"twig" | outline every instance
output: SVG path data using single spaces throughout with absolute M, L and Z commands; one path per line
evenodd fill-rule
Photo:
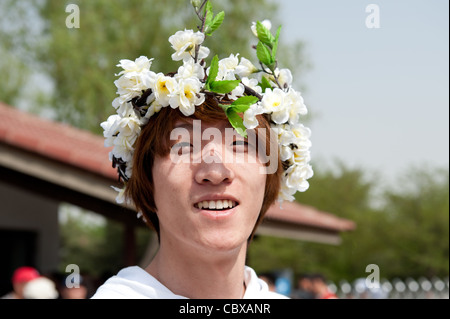
M 203 33 L 204 33 L 205 24 L 206 20 L 206 17 L 208 13 L 208 12 L 206 9 L 204 16 L 201 16 L 201 12 L 208 1 L 209 0 L 204 0 L 204 1 L 197 12 L 196 10 L 197 15 L 201 21 L 201 27 L 199 27 L 199 31 Z M 198 62 L 198 58 L 199 52 L 201 45 L 196 45 L 195 52 L 194 60 L 196 64 Z
M 260 100 L 262 100 L 263 96 L 258 93 L 254 90 L 247 86 L 241 82 L 245 89 L 245 93 L 248 95 L 252 95 L 256 97 Z

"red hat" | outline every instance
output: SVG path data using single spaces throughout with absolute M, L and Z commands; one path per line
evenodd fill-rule
M 14 283 L 23 282 L 27 282 L 36 278 L 41 277 L 39 273 L 36 269 L 32 267 L 25 266 L 19 268 L 15 270 L 13 275 L 12 278 L 12 282 Z

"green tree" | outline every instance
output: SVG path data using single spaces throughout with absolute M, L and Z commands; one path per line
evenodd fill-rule
M 389 217 L 392 227 L 390 232 L 386 233 L 386 240 L 392 252 L 396 253 L 392 257 L 392 262 L 386 270 L 393 276 L 402 276 L 406 274 L 413 277 L 424 276 L 430 277 L 435 276 L 445 277 L 449 275 L 449 174 L 448 169 L 434 168 L 417 168 L 413 167 L 399 181 L 400 187 L 396 190 L 390 190 L 386 192 L 386 206 L 385 210 Z
M 30 21 L 38 17 L 37 3 L 32 0 L 27 2 L 23 1 L 14 1 L 6 0 L 0 2 L 0 10 L 3 14 L 0 20 L 0 71 L 3 76 L 0 79 L 0 101 L 12 105 L 18 105 L 21 96 L 28 94 L 27 82 L 32 72 L 32 56 L 29 52 L 38 47 L 38 43 L 35 39 L 39 33 L 38 28 L 32 28 Z M 31 3 L 34 7 L 34 10 L 26 6 Z

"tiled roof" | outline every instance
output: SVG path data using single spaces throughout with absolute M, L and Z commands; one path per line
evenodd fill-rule
M 2 142 L 56 160 L 117 180 L 117 173 L 112 167 L 110 162 L 108 156 L 110 150 L 104 147 L 104 138 L 88 132 L 60 123 L 50 121 L 8 106 L 0 102 L 0 142 Z

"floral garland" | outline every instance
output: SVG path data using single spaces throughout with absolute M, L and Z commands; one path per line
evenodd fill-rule
M 246 136 L 246 129 L 255 129 L 258 125 L 257 115 L 265 114 L 269 116 L 272 128 L 278 136 L 279 153 L 284 169 L 278 201 L 293 201 L 295 192 L 305 192 L 309 187 L 308 179 L 314 175 L 310 164 L 311 130 L 300 123 L 300 117 L 308 113 L 301 94 L 292 88 L 293 77 L 290 69 L 278 69 L 276 57 L 281 29 L 279 28 L 275 36 L 271 32 L 271 24 L 269 20 L 253 23 L 251 30 L 259 40 L 256 51 L 261 68 L 259 69 L 248 60 L 233 54 L 220 61 L 216 55 L 208 68 L 205 61 L 211 51 L 203 45 L 206 36 L 211 36 L 220 26 L 224 20 L 225 12 L 214 15 L 211 1 L 192 0 L 192 3 L 201 22 L 200 31 L 186 30 L 177 32 L 168 39 L 176 53 L 171 56 L 174 61 L 183 61 L 177 72 L 174 76 L 151 71 L 152 59 L 142 56 L 135 60 L 121 60 L 117 66 L 123 69 L 118 75 L 119 79 L 115 81 L 118 97 L 111 103 L 117 112 L 100 125 L 104 129 L 105 147 L 113 147 L 110 156 L 114 168 L 118 169 L 120 179 L 126 184 L 132 173 L 132 161 L 135 144 L 143 126 L 147 124 L 151 117 L 165 107 L 178 109 L 186 116 L 194 115 L 195 107 L 204 103 L 206 94 L 213 94 L 219 103 L 225 98 L 234 101 L 231 105 L 223 106 L 231 124 L 239 134 Z M 124 189 L 116 189 L 119 193 L 116 202 L 124 203 Z

